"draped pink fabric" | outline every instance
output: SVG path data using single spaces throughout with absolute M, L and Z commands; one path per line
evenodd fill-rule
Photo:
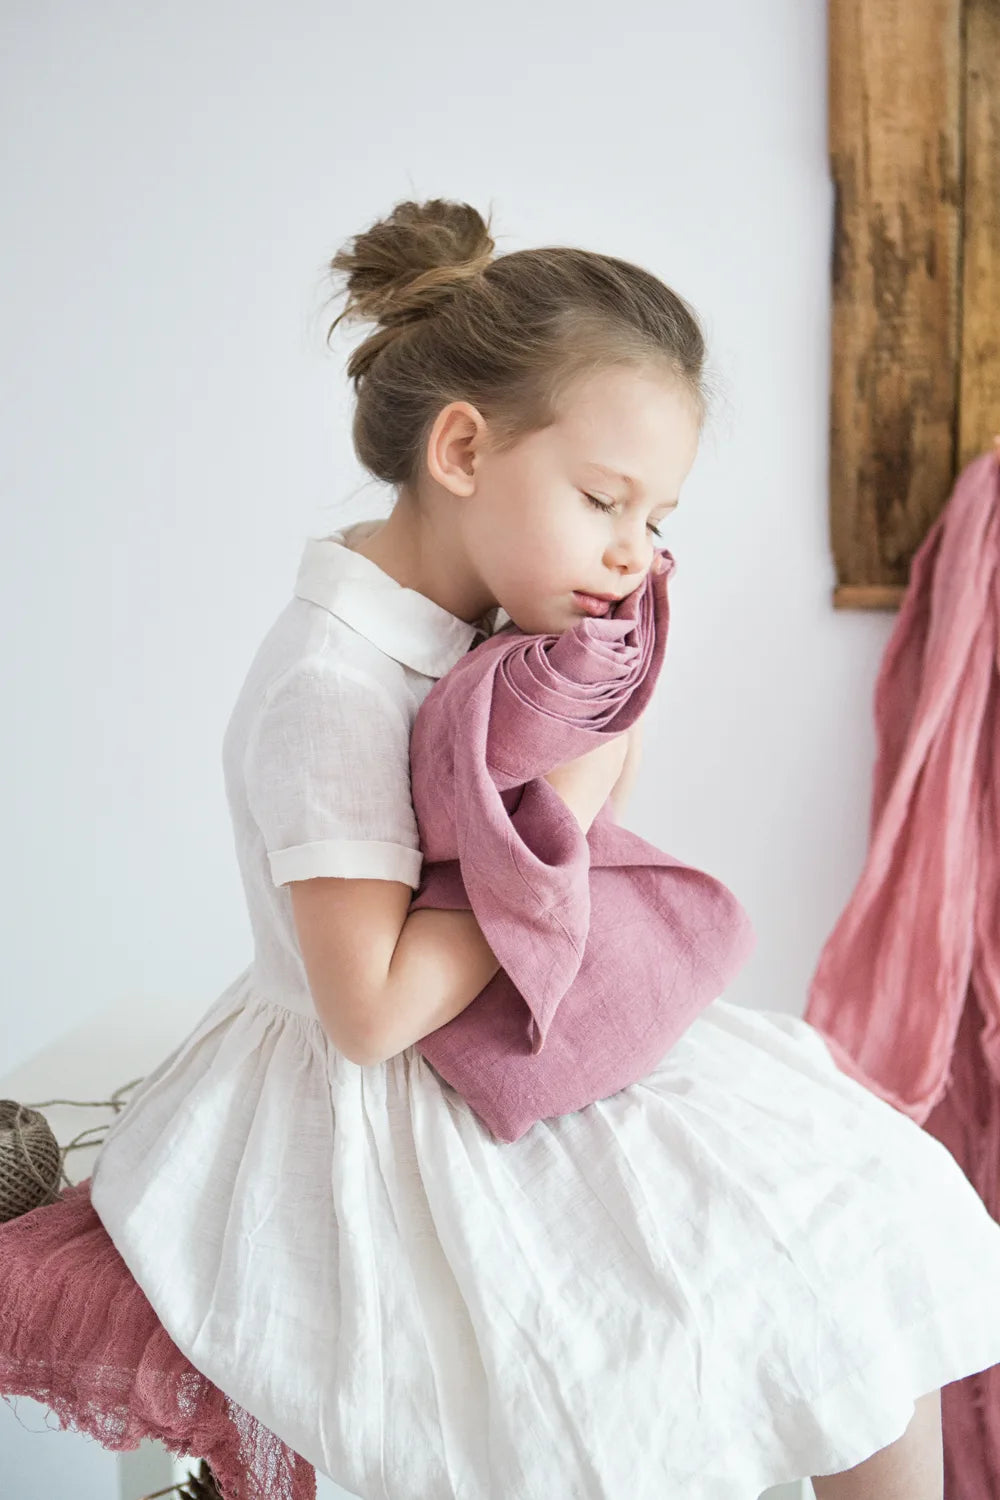
M 958 1160 L 994 1218 L 1000 1219 L 1000 468 L 993 452 L 974 459 L 961 471 L 950 499 L 914 556 L 907 590 L 874 689 L 877 745 L 866 861 L 855 889 L 822 951 L 804 1015 L 828 1043 L 840 1067 L 940 1139 Z M 948 1500 L 994 1500 L 1000 1493 L 1000 1365 L 945 1387 L 943 1405 Z
M 160 1441 L 176 1457 L 204 1458 L 210 1465 L 224 1500 L 316 1500 L 315 1470 L 191 1365 L 166 1333 L 90 1204 L 90 1178 L 65 1191 L 57 1203 L 40 1206 L 0 1225 L 0 1392 L 5 1399 L 25 1395 L 51 1408 L 64 1428 L 84 1432 L 110 1451 L 132 1450 L 147 1438 Z
M 463 1012 L 416 1044 L 423 1056 L 465 1099 L 498 1140 L 515 1141 L 536 1121 L 579 1110 L 650 1074 L 703 1008 L 720 995 L 754 950 L 755 936 L 748 916 L 731 891 L 715 878 L 678 860 L 615 822 L 607 801 L 586 835 L 543 773 L 622 732 L 639 717 L 651 696 L 663 661 L 669 616 L 666 582 L 675 562 L 664 549 L 664 564 L 603 618 L 584 617 L 560 634 L 527 634 L 511 624 L 478 645 L 436 682 L 419 707 L 410 738 L 411 788 L 424 862 L 412 908 L 472 909 L 502 968 Z

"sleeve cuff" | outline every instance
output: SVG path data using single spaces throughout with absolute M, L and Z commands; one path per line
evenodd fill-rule
M 415 889 L 419 886 L 423 855 L 421 850 L 391 842 L 372 840 L 347 840 L 340 839 L 313 842 L 267 853 L 273 882 L 276 887 L 292 881 L 325 876 L 401 880 Z

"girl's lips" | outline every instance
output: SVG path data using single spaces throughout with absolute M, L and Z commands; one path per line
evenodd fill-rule
M 600 600 L 595 596 L 582 593 L 575 590 L 573 596 L 579 607 L 590 615 L 599 616 L 606 615 L 610 609 L 613 601 Z

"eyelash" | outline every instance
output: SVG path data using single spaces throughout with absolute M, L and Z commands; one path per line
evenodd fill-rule
M 607 513 L 613 511 L 613 506 L 599 500 L 595 497 L 586 492 L 582 492 L 589 501 L 599 509 Z M 653 523 L 647 523 L 647 530 L 658 539 L 662 539 L 663 535 L 662 531 Z

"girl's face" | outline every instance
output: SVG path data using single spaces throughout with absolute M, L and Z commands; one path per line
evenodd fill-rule
M 456 508 L 465 556 L 487 593 L 525 633 L 560 633 L 587 616 L 574 591 L 623 597 L 643 583 L 664 537 L 654 534 L 678 503 L 679 492 L 696 456 L 699 431 L 692 400 L 662 376 L 617 367 L 580 380 L 569 394 L 562 417 L 550 427 L 527 436 L 506 454 L 491 453 L 477 408 L 461 401 L 444 410 L 455 414 L 454 436 L 472 416 L 465 447 L 437 447 L 458 463 L 469 481 L 464 503 Z

